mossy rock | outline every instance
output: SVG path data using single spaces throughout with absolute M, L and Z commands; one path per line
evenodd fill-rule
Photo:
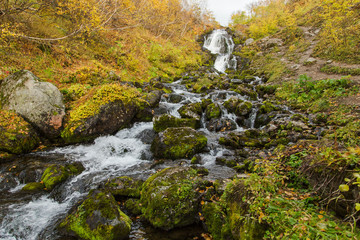
M 198 121 L 202 120 L 201 119 L 202 111 L 201 103 L 191 103 L 186 105 L 185 105 L 181 107 L 178 111 L 181 117 L 184 118 L 189 118 L 194 119 Z
M 211 99 L 202 99 L 201 106 L 203 110 L 207 110 L 206 109 L 208 106 L 209 105 L 213 103 Z
M 254 100 L 258 99 L 257 98 L 257 93 L 254 91 L 241 85 L 237 87 L 234 91 L 240 94 L 240 95 L 249 97 L 249 99 Z
M 259 109 L 259 113 L 262 114 L 270 113 L 271 112 L 280 110 L 280 108 L 275 106 L 275 105 L 268 101 L 264 101 Z
M 110 180 L 105 184 L 105 188 L 109 191 L 115 196 L 132 197 L 136 198 L 140 198 L 140 192 L 142 187 L 143 181 L 139 180 L 135 180 L 130 177 L 126 176 L 122 176 L 124 177 L 118 177 Z
M 186 226 L 194 223 L 199 210 L 200 194 L 196 189 L 201 180 L 197 177 L 197 171 L 191 168 L 177 167 L 165 169 L 151 176 L 144 184 L 141 198 L 142 210 L 143 216 L 155 227 L 167 230 L 174 229 L 172 228 Z
M 251 102 L 245 101 L 240 103 L 236 106 L 235 113 L 238 116 L 247 116 L 251 113 L 252 109 L 253 106 Z
M 172 159 L 191 158 L 197 153 L 201 152 L 205 148 L 207 144 L 207 138 L 202 134 L 191 128 L 184 127 L 182 128 L 169 128 L 159 134 L 154 140 L 152 144 L 151 149 L 155 157 L 160 158 Z
M 14 154 L 19 154 L 26 153 L 30 152 L 38 146 L 40 142 L 40 140 L 37 134 L 30 124 L 26 122 L 23 118 L 14 112 L 5 110 L 0 110 L 0 151 L 3 151 Z
M 209 120 L 211 119 L 220 118 L 221 114 L 221 110 L 219 105 L 214 103 L 212 103 L 207 106 L 205 114 L 206 114 L 206 118 Z
M 139 199 L 129 198 L 131 199 L 127 199 L 124 204 L 127 211 L 128 211 L 133 215 L 141 215 L 141 204 Z
M 200 126 L 200 120 L 192 119 L 184 119 L 178 118 L 168 114 L 162 114 L 164 115 L 157 116 L 153 118 L 153 123 L 154 123 L 153 127 L 156 132 L 161 132 L 167 129 L 167 128 L 180 127 L 189 127 L 195 129 L 199 128 Z
M 74 210 L 71 214 L 67 216 L 65 220 L 60 223 L 59 227 L 68 234 L 82 239 L 97 240 L 119 240 L 128 239 L 131 228 L 131 219 L 121 211 L 114 197 L 109 193 L 103 192 L 96 190 L 92 190 L 84 202 Z
M 84 167 L 79 163 L 75 163 L 73 164 L 69 164 L 64 166 L 58 165 L 53 165 L 48 167 L 44 172 L 41 178 L 41 180 L 45 187 L 47 191 L 51 191 L 55 186 L 66 181 L 70 176 L 80 174 L 84 169 Z
M 27 184 L 21 189 L 24 191 L 32 192 L 36 192 L 43 191 L 45 186 L 44 185 L 43 183 L 36 182 L 32 182 Z
M 145 102 L 140 93 L 134 88 L 125 85 L 115 84 L 106 84 L 95 88 L 77 101 L 73 103 L 66 119 L 65 127 L 61 134 L 62 139 L 67 143 L 76 143 L 90 141 L 101 135 L 113 134 L 129 125 L 136 115 L 141 104 Z
M 225 101 L 223 105 L 228 111 L 228 112 L 233 113 L 235 112 L 236 108 L 238 105 L 238 104 L 243 102 L 244 101 L 236 97 L 231 97 L 229 100 Z
M 205 203 L 202 207 L 202 214 L 205 220 L 205 224 L 206 228 L 210 233 L 213 239 L 220 240 L 226 240 L 233 239 L 231 232 L 230 226 L 227 220 L 227 218 L 225 212 L 222 208 L 219 203 L 215 202 L 205 202 Z

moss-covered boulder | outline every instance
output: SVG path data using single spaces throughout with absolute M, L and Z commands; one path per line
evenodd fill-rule
M 215 132 L 222 131 L 227 131 L 234 130 L 237 128 L 236 123 L 232 120 L 228 118 L 223 118 L 219 119 L 211 119 L 206 125 L 207 129 L 210 131 L 217 131 Z
M 160 158 L 172 159 L 191 158 L 197 153 L 201 152 L 205 148 L 207 144 L 207 138 L 202 134 L 191 128 L 185 127 L 180 128 L 169 128 L 159 134 L 154 140 L 152 144 L 151 149 L 155 157 Z
M 153 109 L 159 105 L 163 91 L 157 90 L 155 90 L 151 92 L 146 94 L 141 98 L 145 101 L 141 101 L 139 105 L 139 110 L 135 117 L 135 120 L 138 121 L 151 122 L 153 118 L 154 114 L 154 113 Z
M 195 170 L 191 168 L 175 167 L 165 169 L 151 176 L 144 184 L 144 185 L 141 197 L 142 211 L 144 217 L 154 226 L 165 230 L 169 230 L 177 227 L 181 227 L 192 224 L 195 222 L 198 213 L 200 202 L 200 193 L 196 190 L 200 181 Z
M 44 172 L 41 178 L 42 183 L 44 184 L 45 188 L 47 191 L 51 191 L 55 186 L 66 181 L 70 176 L 80 174 L 84 169 L 84 167 L 79 163 L 75 163 L 73 164 L 69 164 L 64 166 L 60 165 L 52 165 L 47 168 Z
M 154 123 L 153 127 L 156 132 L 161 132 L 167 129 L 167 128 L 178 127 L 189 127 L 195 129 L 199 128 L 200 126 L 200 121 L 195 119 L 186 119 L 178 118 L 168 114 L 162 114 L 164 115 L 157 116 L 153 118 L 153 123 Z
M 178 111 L 181 117 L 184 118 L 190 118 L 194 119 L 198 121 L 200 121 L 202 113 L 202 110 L 201 103 L 191 103 L 186 105 L 185 105 L 181 107 Z
M 216 118 L 220 118 L 221 114 L 221 109 L 219 105 L 214 103 L 212 103 L 207 106 L 205 114 L 206 114 L 206 117 L 208 120 Z
M 65 107 L 62 94 L 54 85 L 48 82 L 41 82 L 32 72 L 25 70 L 21 70 L 9 76 L 0 82 L 0 101 L 3 109 L 9 110 L 13 110 L 20 115 L 34 126 L 44 135 L 48 138 L 55 138 L 59 135 L 63 123 L 63 119 L 65 115 Z
M 67 216 L 65 220 L 60 223 L 60 227 L 65 233 L 82 239 L 111 240 L 120 240 L 127 239 L 131 229 L 131 219 L 121 211 L 114 197 L 109 193 L 103 192 L 96 190 L 92 190 L 85 201 L 79 206 L 69 215 Z
M 228 224 L 228 220 L 226 214 L 224 210 L 219 203 L 215 202 L 205 202 L 205 203 L 202 207 L 202 214 L 204 218 L 204 221 L 207 231 L 211 233 L 212 238 L 218 240 L 224 240 L 233 239 L 231 232 L 230 225 Z
M 259 109 L 259 113 L 262 114 L 269 113 L 271 112 L 280 110 L 281 109 L 270 102 L 268 101 L 264 101 L 260 107 Z
M 251 102 L 245 101 L 240 103 L 236 106 L 235 113 L 238 116 L 247 116 L 251 113 L 252 109 L 253 106 Z
M 235 132 L 231 132 L 219 138 L 219 143 L 228 147 L 236 149 L 246 147 L 258 147 L 258 148 L 262 147 L 270 141 L 269 137 L 265 134 L 263 135 L 259 135 L 255 137 L 248 136 L 246 133 L 242 132 L 243 133 Z
M 36 182 L 32 182 L 27 184 L 22 188 L 23 191 L 32 192 L 38 192 L 44 190 L 45 187 L 43 183 Z
M 140 103 L 144 101 L 137 89 L 126 85 L 114 84 L 107 84 L 97 87 L 96 87 L 77 101 L 72 104 L 71 109 L 66 119 L 65 127 L 61 134 L 61 136 L 66 143 L 74 143 L 92 140 L 101 135 L 109 134 L 113 134 L 123 128 L 128 126 L 134 118 L 139 108 Z
M 30 152 L 39 145 L 40 140 L 37 134 L 30 124 L 25 121 L 24 119 L 14 112 L 5 110 L 0 110 L 0 151 L 5 151 L 9 153 L 18 154 L 26 153 Z
M 131 179 L 133 178 L 126 176 L 122 176 L 124 177 L 119 177 L 112 179 L 111 179 L 105 184 L 105 188 L 115 196 L 132 197 L 136 198 L 140 198 L 140 192 L 142 187 L 143 181 L 139 180 Z
M 244 101 L 236 97 L 231 97 L 231 98 L 224 102 L 223 106 L 229 111 L 227 112 L 234 113 L 236 109 L 236 108 L 239 103 L 243 102 Z
M 242 85 L 239 85 L 234 91 L 242 95 L 243 96 L 247 97 L 252 100 L 256 100 L 257 98 L 257 93 L 253 90 Z

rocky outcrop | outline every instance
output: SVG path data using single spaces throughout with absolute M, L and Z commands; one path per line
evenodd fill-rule
M 105 188 L 113 194 L 114 196 L 129 197 L 139 198 L 143 182 L 143 181 L 139 180 L 131 179 L 133 178 L 126 176 L 122 176 L 124 177 L 118 177 L 110 180 L 105 184 Z
M 200 193 L 196 190 L 200 182 L 196 170 L 189 168 L 175 167 L 165 169 L 155 174 L 145 181 L 141 197 L 142 211 L 144 217 L 154 226 L 165 230 L 169 230 L 177 227 L 181 227 L 189 225 L 195 222 L 200 200 Z
M 191 158 L 197 153 L 201 152 L 205 148 L 207 144 L 207 138 L 202 134 L 191 128 L 187 127 L 183 127 L 179 128 L 169 128 L 164 131 L 159 133 L 152 143 L 151 149 L 155 157 L 159 158 L 172 159 Z
M 33 74 L 29 71 L 23 70 L 9 76 L 2 81 L 0 87 L 0 96 L 1 104 L 3 109 L 12 110 L 21 115 L 24 119 L 28 121 L 42 133 L 46 138 L 56 138 L 60 133 L 65 113 L 65 107 L 62 95 L 58 89 L 52 84 L 48 82 L 42 82 Z
M 60 229 L 62 229 L 65 234 L 83 239 L 114 240 L 120 240 L 127 239 L 131 229 L 131 219 L 121 211 L 116 201 L 112 195 L 108 193 L 96 190 L 92 190 L 85 201 L 72 212 L 60 225 Z

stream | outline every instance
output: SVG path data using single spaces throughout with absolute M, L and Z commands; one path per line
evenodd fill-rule
M 95 189 L 111 178 L 121 176 L 130 176 L 136 179 L 145 180 L 157 170 L 171 166 L 190 165 L 190 160 L 166 161 L 160 164 L 155 164 L 150 149 L 152 139 L 154 135 L 152 122 L 140 122 L 135 124 L 130 128 L 121 130 L 113 136 L 103 136 L 98 138 L 91 144 L 83 144 L 57 148 L 43 152 L 39 152 L 16 157 L 7 162 L 0 163 L 0 239 L 11 240 L 27 239 L 31 240 L 44 239 L 69 239 L 61 235 L 56 229 L 57 225 L 77 203 L 85 198 L 91 189 Z M 204 99 L 210 99 L 221 108 L 222 118 L 233 124 L 232 132 L 240 132 L 254 128 L 259 105 L 264 101 L 260 98 L 251 99 L 247 96 L 229 90 L 216 90 L 203 94 L 191 92 L 183 85 L 183 79 L 166 85 L 174 92 L 162 96 L 159 106 L 155 111 L 155 115 L 167 113 L 176 117 L 180 117 L 177 109 L 186 104 L 200 102 Z M 201 160 L 198 166 L 204 167 L 209 170 L 208 180 L 226 179 L 238 174 L 235 170 L 226 166 L 217 165 L 216 159 L 235 155 L 234 151 L 230 150 L 219 144 L 219 138 L 229 131 L 217 131 L 209 130 L 209 122 L 203 114 L 199 131 L 205 134 L 208 140 L 206 151 L 200 154 Z M 22 187 L 29 182 L 40 181 L 42 170 L 51 164 L 62 164 L 79 162 L 86 168 L 82 173 L 69 179 L 51 192 L 42 192 L 34 194 L 23 192 Z M 146 239 L 150 240 L 167 239 L 192 239 L 197 236 L 201 240 L 201 233 L 205 231 L 199 226 L 192 226 L 170 232 L 157 230 L 139 220 L 135 220 L 130 235 L 130 239 Z M 205 47 L 219 55 L 214 67 L 221 73 L 227 68 L 237 65 L 231 54 L 234 45 L 230 37 L 221 38 L 225 31 L 221 30 L 205 40 Z M 238 116 L 229 112 L 224 106 L 224 102 L 234 97 L 252 103 L 253 107 L 243 124 L 238 124 Z M 294 113 L 284 106 L 279 106 L 285 114 L 281 114 L 276 118 L 287 119 Z M 261 78 L 255 78 L 248 82 L 253 88 L 262 83 Z M 179 99 L 175 102 L 170 96 L 175 96 Z M 223 46 L 225 41 L 225 47 L 219 48 L 219 44 Z

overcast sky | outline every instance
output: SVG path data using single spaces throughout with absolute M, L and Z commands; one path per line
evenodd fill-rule
M 258 0 L 207 0 L 207 8 L 214 13 L 214 15 L 216 19 L 221 25 L 226 26 L 227 26 L 231 18 L 231 14 L 236 11 L 240 10 L 245 11 L 247 11 L 247 5 L 252 2 L 256 2 Z

